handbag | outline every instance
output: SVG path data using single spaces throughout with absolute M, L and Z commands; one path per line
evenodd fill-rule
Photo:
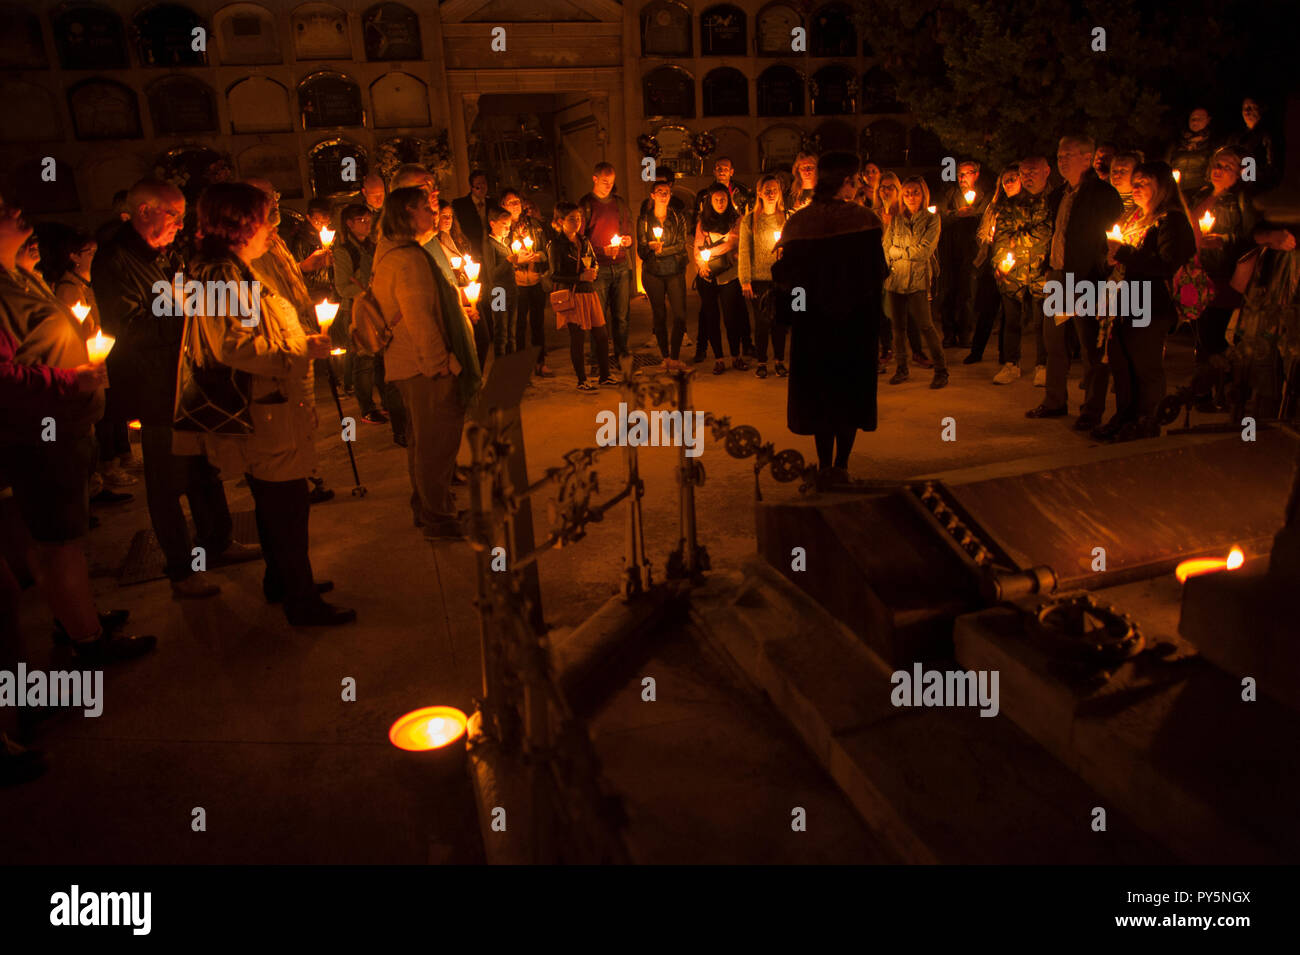
M 557 313 L 562 313 L 570 311 L 576 308 L 576 297 L 573 289 L 569 288 L 555 289 L 550 294 L 550 303 L 553 310 Z
M 183 333 L 173 418 L 173 429 L 182 431 L 241 436 L 249 436 L 254 429 L 250 408 L 252 376 L 220 362 L 210 348 L 199 324 L 204 320 L 201 316 L 191 315 L 186 320 Z
M 1196 321 L 1208 306 L 1214 297 L 1214 282 L 1201 265 L 1199 251 L 1191 259 L 1176 271 L 1170 282 L 1170 291 L 1179 321 Z

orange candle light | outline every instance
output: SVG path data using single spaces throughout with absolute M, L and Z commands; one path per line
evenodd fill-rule
M 523 244 L 525 248 L 531 250 L 534 244 L 532 237 L 526 234 L 523 240 Z
M 329 248 L 335 236 L 335 232 L 327 227 L 323 227 L 319 232 L 319 236 L 324 248 Z
M 1115 224 L 1107 234 L 1107 239 L 1123 242 L 1123 236 L 1119 224 Z
M 652 233 L 656 241 L 662 239 L 663 231 L 662 227 L 654 226 L 656 227 L 652 227 Z
M 84 323 L 91 310 L 89 306 L 79 300 L 71 309 L 77 319 L 80 323 Z
M 707 263 L 709 260 L 711 255 L 711 251 L 706 248 L 700 251 L 700 258 L 702 262 Z
M 932 214 L 936 213 L 937 207 L 933 205 L 927 207 L 927 211 Z
M 513 252 L 518 253 L 522 250 L 523 246 L 522 242 L 517 239 L 512 242 L 511 247 Z
M 466 732 L 467 718 L 463 712 L 451 706 L 429 706 L 407 713 L 393 723 L 389 731 L 390 742 L 396 747 L 411 752 L 430 751 L 448 746 L 464 738 Z
M 341 348 L 335 348 L 330 351 L 331 356 L 340 356 L 346 353 L 347 349 L 339 347 Z
M 622 236 L 616 233 L 612 237 L 609 244 L 612 247 L 619 246 L 622 241 Z
M 466 297 L 471 304 L 476 304 L 480 296 L 481 288 L 480 283 L 474 282 L 470 282 L 465 288 Z
M 1212 558 L 1197 558 L 1180 562 L 1176 567 L 1175 574 L 1179 583 L 1184 583 L 1190 577 L 1227 570 L 1236 570 L 1244 564 L 1244 554 L 1240 548 L 1233 547 L 1226 559 Z
M 471 282 L 476 282 L 481 269 L 481 264 L 473 261 L 467 257 L 464 263 L 464 270 L 467 277 Z
M 86 343 L 89 359 L 92 364 L 99 364 L 105 361 L 115 344 L 115 337 L 104 335 L 103 331 L 99 329 L 94 337 L 90 338 Z
M 782 232 L 781 230 L 773 230 L 773 239 L 774 243 L 779 242 L 781 238 Z
M 1179 183 L 1181 179 L 1181 174 L 1179 170 L 1175 169 L 1172 174 L 1175 182 Z
M 968 204 L 972 204 L 975 200 L 976 196 L 976 192 L 973 190 L 968 190 L 964 192 L 963 196 L 965 200 Z
M 315 305 L 316 316 L 322 333 L 328 333 L 329 328 L 335 319 L 339 308 L 339 303 L 330 302 L 326 300 L 323 300 Z
M 460 269 L 462 262 L 462 258 L 458 256 L 454 256 L 449 259 L 450 266 L 454 269 Z
M 1207 211 L 1199 221 L 1202 233 L 1209 233 L 1213 226 L 1215 221 L 1215 217 L 1211 213 Z
M 1015 266 L 1015 258 L 1012 252 L 1008 251 L 1000 264 L 1003 271 L 1008 271 Z

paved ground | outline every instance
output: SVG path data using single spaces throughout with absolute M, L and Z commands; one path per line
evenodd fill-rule
M 52 769 L 41 781 L 0 794 L 8 824 L 0 862 L 443 862 L 481 859 L 469 786 L 460 776 L 441 780 L 385 740 L 390 721 L 409 708 L 439 701 L 471 709 L 479 678 L 473 559 L 466 545 L 426 546 L 410 524 L 405 453 L 392 444 L 387 427 L 363 426 L 356 446 L 367 497 L 348 497 L 351 478 L 338 432 L 321 428 L 322 468 L 339 497 L 312 510 L 312 558 L 318 577 L 336 581 L 335 601 L 358 609 L 358 625 L 324 631 L 294 630 L 260 598 L 260 562 L 216 571 L 223 595 L 201 602 L 174 602 L 164 580 L 119 589 L 115 578 L 134 532 L 148 525 L 141 486 L 132 504 L 99 511 L 103 526 L 91 537 L 101 607 L 130 607 L 138 630 L 159 635 L 156 654 L 109 671 L 103 717 L 95 720 L 63 713 L 44 725 L 40 740 L 52 755 Z M 994 361 L 964 367 L 954 349 L 951 387 L 932 393 L 925 371 L 897 388 L 881 382 L 880 431 L 860 436 L 851 467 L 857 476 L 896 478 L 1078 447 L 1088 441 L 1061 419 L 1037 423 L 1022 415 L 1042 397 L 1027 376 L 1009 387 L 993 386 Z M 622 508 L 578 545 L 548 555 L 541 567 L 546 618 L 554 625 L 574 625 L 618 589 L 623 543 Z M 523 408 L 530 473 L 558 463 L 566 450 L 594 444 L 595 414 L 617 406 L 617 392 L 578 393 L 564 352 L 555 349 L 551 363 L 559 377 L 531 385 Z M 734 567 L 753 550 L 753 470 L 706 441 L 702 462 L 708 478 L 697 496 L 701 535 L 717 567 Z M 769 439 L 813 457 L 812 441 L 785 432 L 785 380 L 732 371 L 715 378 L 700 364 L 696 406 L 756 427 Z M 658 578 L 677 537 L 676 450 L 650 448 L 642 453 L 647 541 Z M 49 666 L 49 614 L 30 591 L 24 606 L 28 665 Z M 1170 382 L 1182 383 L 1190 372 L 1190 345 L 1178 338 L 1169 345 Z M 641 298 L 633 303 L 633 344 L 649 340 L 648 308 Z M 227 484 L 232 510 L 252 508 L 246 489 Z M 764 476 L 763 493 L 769 500 L 796 493 Z M 941 419 L 956 418 L 957 441 L 940 440 Z M 357 702 L 341 701 L 341 680 L 357 681 Z M 206 809 L 207 832 L 191 831 L 193 808 Z M 332 426 L 337 416 L 322 395 L 321 421 Z M 539 536 L 546 531 L 546 508 L 536 507 Z M 621 468 L 621 454 L 610 453 L 608 467 Z

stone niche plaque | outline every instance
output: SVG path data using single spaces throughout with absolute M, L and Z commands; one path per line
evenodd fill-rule
M 207 32 L 206 22 L 194 12 L 181 5 L 164 3 L 142 9 L 133 19 L 133 29 L 138 57 L 142 65 L 152 67 L 201 66 L 207 65 L 207 53 L 194 50 L 195 30 L 200 28 Z
M 646 116 L 676 116 L 693 119 L 695 112 L 694 79 L 689 73 L 678 67 L 665 66 L 652 71 L 643 78 L 644 110 Z
M 656 0 L 644 8 L 641 15 L 642 56 L 688 57 L 692 55 L 692 41 L 691 14 L 688 8 L 675 0 Z
M 771 66 L 758 77 L 758 116 L 804 116 L 804 81 L 802 75 L 792 67 L 784 66 Z
M 124 26 L 120 17 L 113 10 L 100 6 L 65 5 L 55 11 L 51 18 L 51 24 L 60 63 L 65 70 L 91 70 L 124 69 L 129 66 Z
M 747 43 L 747 18 L 744 11 L 734 5 L 723 4 L 707 8 L 700 17 L 701 54 L 707 56 L 744 56 L 748 54 Z
M 809 41 L 809 51 L 813 57 L 833 57 L 842 58 L 855 56 L 858 48 L 856 29 L 849 9 L 845 4 L 835 3 L 826 5 L 815 12 L 812 17 Z
M 852 114 L 856 112 L 857 81 L 854 72 L 843 66 L 832 65 L 823 68 L 814 73 L 812 80 L 812 93 L 813 115 L 841 115 Z
M 293 32 L 295 55 L 299 60 L 322 59 L 351 59 L 352 53 L 347 24 L 347 14 L 342 10 L 327 3 L 307 3 L 295 9 L 291 17 L 291 28 Z
M 0 126 L 0 142 L 32 142 L 60 140 L 64 137 L 55 96 L 47 88 L 31 83 L 14 80 L 0 81 L 0 102 L 5 104 L 6 119 Z
M 240 178 L 263 178 L 270 181 L 283 198 L 300 198 L 304 195 L 298 155 L 284 148 L 270 144 L 257 144 L 243 151 L 236 159 Z
M 155 132 L 159 134 L 174 134 L 212 132 L 217 131 L 217 113 L 214 94 L 206 84 L 190 76 L 172 76 L 161 79 L 150 85 L 146 93 Z
M 760 158 L 763 172 L 789 171 L 802 146 L 803 132 L 798 127 L 779 125 L 767 129 L 760 134 L 759 139 Z
M 794 8 L 784 3 L 772 3 L 758 12 L 756 19 L 757 48 L 759 55 L 774 56 L 791 55 L 792 29 L 803 25 L 802 17 Z
M 44 69 L 49 65 L 44 46 L 40 17 L 33 12 L 9 3 L 0 4 L 0 69 Z
M 862 131 L 862 151 L 870 161 L 882 166 L 899 165 L 907 160 L 907 140 L 906 131 L 902 124 L 893 120 L 878 120 Z
M 374 127 L 379 128 L 422 127 L 430 125 L 430 115 L 427 86 L 418 78 L 405 72 L 393 71 L 381 77 L 372 84 L 370 89 L 374 112 Z
M 749 92 L 748 79 L 740 70 L 732 68 L 721 68 L 710 71 L 705 77 L 702 84 L 703 96 L 703 116 L 747 116 L 749 112 Z
M 658 128 L 654 134 L 660 146 L 658 161 L 659 168 L 672 172 L 676 176 L 688 176 L 699 175 L 702 169 L 702 162 L 692 149 L 693 133 L 689 128 L 677 125 L 665 125 Z
M 289 131 L 293 129 L 293 121 L 289 103 L 288 91 L 279 83 L 266 77 L 254 75 L 239 81 L 228 88 L 227 95 L 232 131 L 236 133 L 255 133 Z
M 417 61 L 423 58 L 419 18 L 414 11 L 400 3 L 386 2 L 370 7 L 362 16 L 364 46 L 366 59 L 370 61 Z
M 324 198 L 343 195 L 358 194 L 368 169 L 368 165 L 365 152 L 359 145 L 344 139 L 339 138 L 324 141 L 313 147 L 308 154 L 309 171 L 313 195 Z M 343 159 L 349 157 L 356 159 L 356 181 L 342 179 Z
M 67 94 L 76 137 L 81 140 L 96 140 L 141 138 L 142 134 L 137 97 L 134 91 L 121 83 L 99 78 L 91 78 L 70 86 Z
M 906 112 L 906 108 L 898 99 L 896 82 L 890 74 L 878 67 L 869 70 L 863 77 L 862 92 L 863 113 L 889 114 Z
M 711 131 L 717 142 L 717 149 L 712 158 L 728 157 L 732 160 L 734 169 L 737 174 L 748 174 L 754 169 L 751 154 L 751 140 L 747 133 L 737 127 L 718 127 Z
M 332 71 L 320 71 L 303 79 L 298 86 L 299 105 L 303 125 L 305 129 L 356 126 L 363 126 L 364 110 L 359 84 L 345 74 Z
M 253 3 L 236 3 L 222 8 L 214 15 L 214 27 L 220 50 L 220 57 L 222 65 L 256 65 L 281 63 L 283 59 L 276 32 L 275 19 L 268 9 Z

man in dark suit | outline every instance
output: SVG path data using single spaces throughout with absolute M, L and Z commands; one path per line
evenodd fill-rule
M 1058 149 L 1058 169 L 1064 180 L 1048 201 L 1054 212 L 1054 232 L 1049 252 L 1047 282 L 1066 282 L 1066 274 L 1071 273 L 1074 285 L 1104 280 L 1108 273 L 1106 232 L 1121 219 L 1123 204 L 1116 189 L 1099 179 L 1092 166 L 1096 143 L 1085 136 L 1068 136 L 1061 138 Z M 1056 417 L 1068 415 L 1067 376 L 1069 361 L 1066 343 L 1066 325 L 1073 321 L 1079 336 L 1084 369 L 1085 399 L 1074 429 L 1088 432 L 1102 421 L 1108 387 L 1108 366 L 1103 363 L 1103 347 L 1099 342 L 1100 325 L 1097 316 L 1072 315 L 1072 305 L 1067 302 L 1065 314 L 1045 316 L 1043 327 L 1048 352 L 1046 394 L 1042 403 L 1025 414 L 1029 418 Z
M 487 174 L 479 169 L 470 173 L 470 194 L 453 200 L 453 212 L 461 230 L 468 240 L 474 261 L 482 262 L 484 238 L 489 234 L 487 218 L 488 210 L 495 204 L 488 196 L 488 181 Z

